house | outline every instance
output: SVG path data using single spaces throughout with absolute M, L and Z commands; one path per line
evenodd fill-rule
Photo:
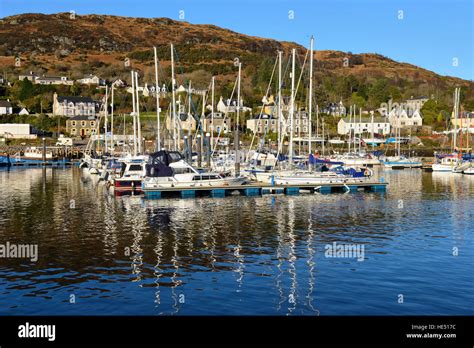
M 325 107 L 321 109 L 321 112 L 327 114 L 334 116 L 345 116 L 346 114 L 346 107 L 343 105 L 342 100 L 338 103 L 330 103 Z
M 386 117 L 374 117 L 372 122 L 372 117 L 367 117 L 360 119 L 357 117 L 351 120 L 351 119 L 347 117 L 345 118 L 341 118 L 338 124 L 337 130 L 339 135 L 355 134 L 372 133 L 376 134 L 387 135 L 390 133 L 391 126 Z
M 203 127 L 204 132 L 211 132 L 212 130 L 216 133 L 224 134 L 228 132 L 232 131 L 231 122 L 229 117 L 225 118 L 223 113 L 219 112 L 214 112 L 213 116 L 209 112 L 204 118 L 202 127 Z
M 58 96 L 57 93 L 54 93 L 53 98 L 53 115 L 68 116 L 70 117 L 75 116 L 95 116 L 99 114 L 100 103 L 92 100 L 92 98 L 88 97 L 66 96 Z
M 36 139 L 37 135 L 32 132 L 32 128 L 30 124 L 18 124 L 8 123 L 0 124 L 0 137 L 12 139 Z
M 196 120 L 192 115 L 185 112 L 185 109 L 184 105 L 179 105 L 177 112 L 177 115 L 179 118 L 178 122 L 179 126 L 178 128 L 184 131 L 192 131 L 196 130 L 197 126 L 197 124 Z M 174 121 L 169 113 L 166 117 L 166 126 L 168 130 L 172 130 L 174 125 Z
M 411 99 L 407 99 L 405 102 L 408 108 L 414 111 L 417 110 L 421 110 L 421 109 L 423 106 L 429 99 L 428 97 L 423 96 L 415 98 L 414 99 L 412 95 Z
M 116 78 L 118 79 L 113 80 L 111 84 L 114 88 L 122 88 L 126 86 L 125 82 L 120 79 Z
M 0 100 L 0 115 L 3 115 L 12 114 L 13 112 L 12 104 L 7 100 L 8 101 L 2 100 Z
M 276 133 L 278 130 L 277 118 L 272 115 L 263 113 L 260 115 L 256 115 L 247 120 L 246 123 L 247 129 L 249 129 L 255 134 L 272 133 Z
M 95 75 L 90 74 L 85 76 L 81 79 L 80 79 L 76 81 L 80 84 L 91 85 L 105 85 L 105 80 L 102 79 Z
M 391 101 L 393 100 L 391 99 L 387 102 L 383 102 L 377 110 L 382 116 L 388 117 L 390 113 L 395 109 L 402 109 L 406 110 L 406 111 L 409 116 L 413 114 L 418 110 L 419 113 L 423 105 L 430 99 L 426 97 L 420 97 L 416 98 L 412 98 L 400 103 Z
M 221 96 L 219 101 L 217 105 L 217 110 L 218 112 L 227 113 L 225 112 L 231 113 L 235 113 L 237 110 L 237 100 L 233 100 L 227 99 L 224 101 L 223 97 Z M 240 102 L 240 112 L 251 112 L 252 110 L 251 108 L 247 107 L 245 107 L 243 103 L 243 99 L 241 99 Z
M 78 116 L 74 116 L 66 120 L 66 132 L 73 136 L 88 137 L 96 133 L 97 125 L 97 120 L 95 116 L 88 116 L 80 115 Z
M 30 81 L 33 82 L 37 79 L 38 76 L 33 71 L 29 71 L 31 72 L 21 74 L 19 75 L 19 79 L 20 81 L 24 81 L 25 78 Z
M 457 128 L 474 128 L 474 110 L 473 112 L 469 112 L 463 111 L 457 119 L 454 118 L 454 112 L 452 113 L 451 118 L 451 123 L 454 127 L 455 124 Z
M 34 80 L 35 84 L 48 85 L 72 85 L 73 81 L 68 79 L 68 77 L 64 76 L 42 76 L 44 77 L 39 77 Z
M 310 127 L 308 114 L 305 110 L 301 110 L 297 112 L 296 112 L 294 116 L 293 125 L 294 131 L 294 135 L 298 136 L 303 135 L 305 135 L 309 133 L 309 125 Z
M 416 126 L 422 126 L 422 118 L 421 113 L 419 109 L 407 109 L 401 106 L 397 106 L 391 110 L 387 117 L 392 127 L 400 127 L 402 128 Z
M 21 109 L 18 113 L 18 115 L 28 115 L 30 114 L 28 110 L 25 108 L 21 108 Z

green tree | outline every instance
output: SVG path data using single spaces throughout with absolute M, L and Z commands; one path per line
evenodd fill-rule
M 352 93 L 350 100 L 351 104 L 351 105 L 355 105 L 359 108 L 365 108 L 366 104 L 366 103 L 365 99 L 356 92 L 357 93 Z
M 390 96 L 390 94 L 388 82 L 386 79 L 378 79 L 371 87 L 368 92 L 369 101 L 370 107 L 375 108 L 379 107 L 381 103 L 386 102 L 387 102 Z
M 35 89 L 33 83 L 26 78 L 22 81 L 21 80 L 20 88 L 18 96 L 19 101 L 23 101 L 30 98 L 34 96 L 35 92 Z

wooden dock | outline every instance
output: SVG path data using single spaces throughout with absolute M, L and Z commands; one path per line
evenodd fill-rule
M 171 187 L 142 190 L 146 198 L 150 199 L 171 198 L 181 197 L 182 198 L 207 197 L 223 197 L 232 195 L 255 196 L 260 196 L 270 194 L 275 194 L 296 195 L 302 193 L 317 193 L 326 194 L 338 192 L 356 192 L 360 191 L 377 192 L 385 192 L 388 183 L 383 181 L 363 181 L 359 182 L 345 182 L 314 184 L 306 184 L 290 185 L 286 184 L 278 185 L 274 185 L 263 183 L 254 183 L 235 186 L 226 186 L 212 187 L 206 186 L 180 187 Z

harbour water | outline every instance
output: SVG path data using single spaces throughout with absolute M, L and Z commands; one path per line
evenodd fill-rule
M 6 315 L 361 315 L 474 315 L 474 177 L 447 173 L 426 173 L 416 170 L 378 172 L 389 184 L 387 192 L 366 192 L 331 194 L 278 195 L 274 196 L 146 200 L 139 196 L 114 197 L 94 176 L 87 176 L 78 167 L 62 169 L 44 168 L 16 168 L 0 170 L 0 243 L 33 244 L 38 245 L 38 260 L 15 258 L 0 258 L 0 314 Z M 329 257 L 326 250 L 334 245 L 357 245 L 363 252 L 362 257 Z

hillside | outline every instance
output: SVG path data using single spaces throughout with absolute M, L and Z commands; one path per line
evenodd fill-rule
M 75 79 L 87 73 L 94 73 L 108 79 L 118 77 L 128 80 L 130 68 L 138 69 L 146 81 L 153 84 L 154 78 L 152 46 L 157 46 L 163 74 L 169 81 L 170 42 L 175 44 L 177 55 L 177 72 L 186 78 L 191 79 L 196 87 L 206 88 L 212 75 L 216 75 L 220 92 L 228 93 L 236 73 L 232 60 L 238 56 L 243 63 L 244 73 L 244 96 L 249 100 L 256 103 L 260 100 L 268 82 L 278 50 L 283 50 L 287 56 L 293 47 L 298 49 L 298 62 L 303 62 L 306 49 L 296 43 L 284 42 L 245 35 L 211 25 L 197 25 L 165 18 L 134 18 L 99 15 L 72 16 L 68 13 L 51 14 L 25 14 L 7 17 L 0 20 L 0 70 L 12 74 L 32 70 L 40 74 L 63 74 Z M 397 62 L 381 55 L 371 53 L 354 55 L 348 52 L 332 51 L 317 51 L 315 64 L 316 98 L 322 102 L 339 101 L 363 103 L 365 107 L 375 107 L 390 95 L 394 100 L 423 95 L 432 96 L 449 105 L 454 86 L 463 86 L 464 100 L 474 100 L 474 86 L 472 82 L 452 77 L 446 77 L 410 64 Z M 14 67 L 15 57 L 21 57 L 21 67 Z M 126 59 L 130 60 L 130 67 L 123 64 Z M 345 57 L 348 64 L 344 65 Z

